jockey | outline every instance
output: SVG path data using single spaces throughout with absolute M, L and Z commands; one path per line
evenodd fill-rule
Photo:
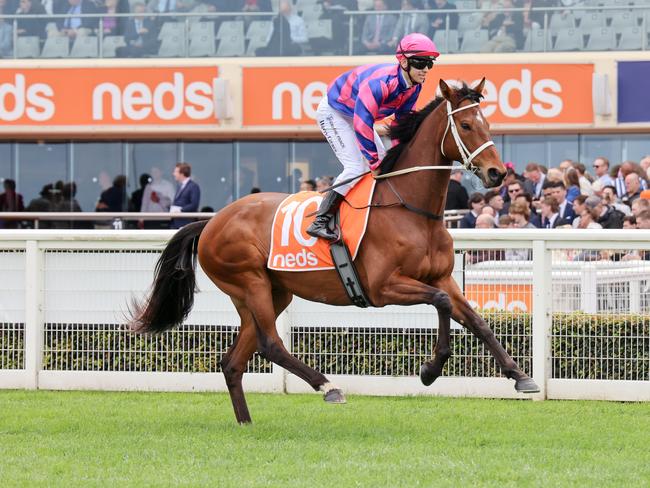
M 333 184 L 361 175 L 369 168 L 373 170 L 377 169 L 386 153 L 379 135 L 374 129 L 374 123 L 393 114 L 398 118 L 409 113 L 413 108 L 421 90 L 421 86 L 439 54 L 434 42 L 425 35 L 415 32 L 404 37 L 398 44 L 396 50 L 397 63 L 365 65 L 342 74 L 329 85 L 327 94 L 320 103 L 317 112 L 317 120 L 320 128 L 344 168 Z M 338 239 L 337 233 L 330 230 L 328 224 L 344 197 L 359 180 L 357 179 L 328 192 L 318 209 L 316 219 L 306 231 L 309 235 L 330 240 Z

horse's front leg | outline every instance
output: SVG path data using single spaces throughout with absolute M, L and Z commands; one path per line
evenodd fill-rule
M 445 291 L 450 298 L 452 305 L 452 311 L 451 316 L 459 323 L 469 330 L 487 346 L 495 358 L 498 365 L 506 377 L 516 380 L 515 389 L 520 392 L 527 393 L 534 393 L 539 392 L 539 388 L 532 378 L 523 372 L 514 360 L 506 351 L 496 338 L 493 332 L 482 318 L 476 313 L 462 293 L 455 281 L 450 277 L 440 284 L 441 289 Z
M 433 305 L 438 311 L 438 339 L 435 346 L 433 360 L 424 362 L 420 369 L 420 378 L 423 384 L 429 386 L 441 375 L 445 364 L 451 355 L 450 342 L 450 330 L 451 302 L 448 294 L 444 291 L 410 278 L 402 276 L 391 280 L 387 286 L 382 289 L 381 299 L 383 304 L 411 305 L 424 303 Z M 374 299 L 372 303 L 377 303 Z

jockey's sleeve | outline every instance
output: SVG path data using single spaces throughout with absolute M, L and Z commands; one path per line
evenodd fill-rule
M 376 169 L 379 164 L 377 149 L 374 140 L 374 122 L 378 118 L 381 105 L 385 95 L 388 91 L 386 85 L 380 80 L 371 80 L 364 82 L 360 85 L 354 110 L 353 125 L 358 145 L 363 155 L 369 162 L 370 169 Z

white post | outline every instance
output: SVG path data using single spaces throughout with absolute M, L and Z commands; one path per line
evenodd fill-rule
M 546 400 L 547 382 L 551 374 L 551 327 L 552 323 L 551 294 L 551 272 L 552 260 L 550 250 L 546 249 L 546 241 L 537 240 L 533 242 L 533 283 L 532 287 L 533 299 L 532 336 L 533 358 L 533 377 L 541 391 L 531 397 L 535 400 Z
M 641 307 L 641 293 L 640 278 L 636 276 L 630 280 L 629 285 L 630 300 L 629 305 L 629 313 L 634 314 L 640 313 Z
M 29 383 L 28 388 L 38 389 L 39 375 L 42 368 L 43 344 L 42 316 L 43 296 L 42 284 L 43 280 L 43 259 L 37 241 L 31 240 L 26 242 L 25 273 L 25 368 L 29 376 Z
M 586 263 L 581 271 L 580 278 L 580 292 L 581 310 L 586 313 L 597 313 L 597 274 L 595 266 L 593 263 Z
M 289 312 L 289 308 L 287 308 L 279 315 L 276 321 L 276 329 L 286 349 L 291 353 L 291 332 L 290 334 L 291 322 Z M 278 377 L 281 384 L 280 390 L 287 394 L 287 376 L 288 372 L 283 368 L 274 363 L 273 364 L 273 373 L 274 379 Z

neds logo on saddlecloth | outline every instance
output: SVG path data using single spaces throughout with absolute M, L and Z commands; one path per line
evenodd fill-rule
M 490 122 L 514 126 L 529 124 L 593 124 L 592 86 L 593 64 L 487 64 L 483 65 L 437 65 L 430 71 L 418 102 L 419 109 L 435 96 L 441 78 L 452 84 L 458 79 L 472 84 L 484 77 L 487 79 L 482 106 L 485 115 L 490 118 Z M 243 68 L 244 103 L 243 126 L 277 126 L 314 125 L 315 111 L 321 98 L 326 94 L 327 84 L 351 67 L 321 67 L 305 66 L 300 69 L 279 67 Z
M 43 125 L 113 125 L 136 124 L 215 124 L 217 109 L 215 98 L 217 75 L 216 68 L 193 68 L 120 68 L 0 70 L 0 122 L 10 122 L 14 125 L 28 125 L 36 123 Z

